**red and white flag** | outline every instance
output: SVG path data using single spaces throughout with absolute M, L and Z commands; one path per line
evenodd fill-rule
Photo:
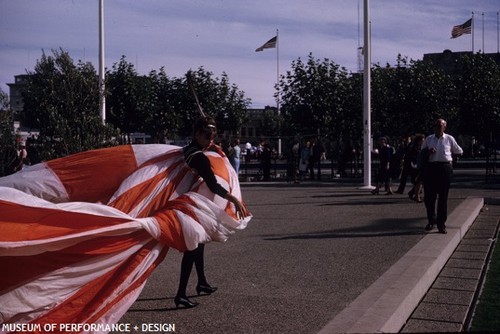
M 28 167 L 20 172 L 0 179 L 0 267 L 5 269 L 0 278 L 0 333 L 15 332 L 29 324 L 29 333 L 46 333 L 46 327 L 55 324 L 71 324 L 73 333 L 108 333 L 138 297 L 148 278 L 165 257 L 170 247 L 182 251 L 195 249 L 200 242 L 225 241 L 231 233 L 246 226 L 251 217 L 239 219 L 232 203 L 210 192 L 203 180 L 193 173 L 183 160 L 182 148 L 168 145 L 128 145 L 85 152 Z M 242 199 L 237 175 L 218 146 L 204 152 L 210 161 L 218 182 L 237 198 Z M 55 333 L 68 331 L 57 326 Z

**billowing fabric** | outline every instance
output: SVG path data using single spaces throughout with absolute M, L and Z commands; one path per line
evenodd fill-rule
M 105 334 L 107 326 L 116 323 L 139 295 L 149 276 L 165 257 L 170 246 L 180 251 L 195 249 L 200 242 L 225 241 L 235 230 L 245 228 L 250 218 L 239 219 L 232 203 L 210 192 L 204 183 L 184 162 L 181 147 L 165 145 L 130 145 L 90 151 L 36 165 L 15 174 L 0 179 L 0 267 L 4 269 L 0 279 L 0 324 L 34 324 L 29 333 L 43 332 L 44 324 L 103 324 L 90 332 Z M 236 174 L 219 148 L 214 147 L 204 152 L 209 158 L 218 182 L 241 201 L 241 192 Z

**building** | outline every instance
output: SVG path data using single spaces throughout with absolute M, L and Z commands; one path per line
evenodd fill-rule
M 262 121 L 266 113 L 270 113 L 277 114 L 277 108 L 268 106 L 263 109 L 247 109 L 247 122 L 241 126 L 239 136 L 242 142 L 246 142 L 257 143 L 266 137 L 262 128 Z
M 25 88 L 27 84 L 28 78 L 27 74 L 22 75 L 17 75 L 13 78 L 15 78 L 14 83 L 6 83 L 9 87 L 9 94 L 10 106 L 12 110 L 13 110 L 15 114 L 22 112 L 24 105 L 22 95 L 22 93 Z
M 459 75 L 462 73 L 462 69 L 459 64 L 460 64 L 459 59 L 465 56 L 471 56 L 473 53 L 470 51 L 453 52 L 447 49 L 440 53 L 436 53 L 424 54 L 423 59 L 425 61 L 430 61 L 439 68 L 440 68 L 446 73 L 450 75 Z M 500 66 L 500 53 L 490 53 L 484 55 L 494 60 L 496 64 Z

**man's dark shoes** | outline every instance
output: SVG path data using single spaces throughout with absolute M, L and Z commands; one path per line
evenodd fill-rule
M 447 232 L 446 227 L 441 227 L 443 228 L 438 228 L 439 232 L 439 233 L 443 234 L 447 234 Z
M 429 223 L 429 225 L 428 223 L 425 227 L 425 230 L 428 231 L 432 230 L 434 225 Z

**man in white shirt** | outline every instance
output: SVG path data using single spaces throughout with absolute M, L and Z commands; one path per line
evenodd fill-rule
M 424 230 L 431 231 L 436 224 L 440 233 L 446 234 L 446 228 L 445 224 L 447 217 L 447 208 L 448 194 L 451 182 L 452 174 L 452 167 L 453 155 L 461 155 L 463 152 L 462 148 L 458 145 L 454 137 L 444 132 L 446 128 L 446 121 L 442 119 L 438 119 L 435 123 L 434 134 L 427 137 L 422 147 L 422 150 L 427 150 L 428 154 L 428 162 L 424 168 L 423 174 L 424 176 L 424 189 L 425 195 L 424 200 L 427 212 L 428 223 Z M 437 201 L 437 213 L 436 210 L 436 199 Z

